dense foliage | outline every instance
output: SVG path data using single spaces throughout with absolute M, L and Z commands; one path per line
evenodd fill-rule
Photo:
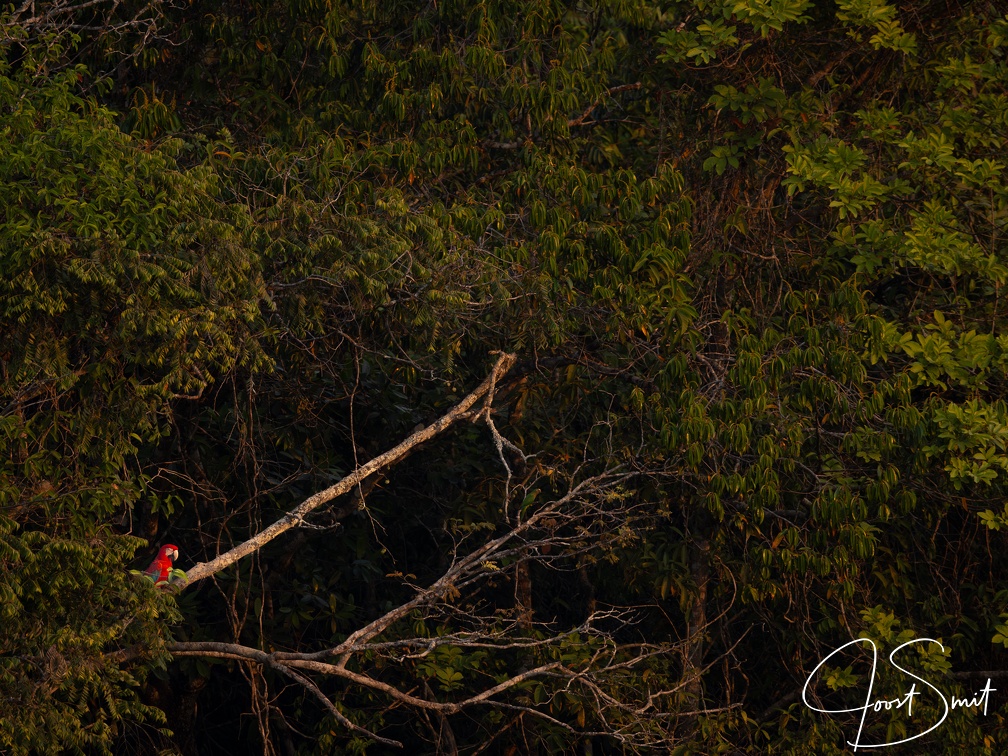
M 901 3 L 878 0 L 605 0 L 592 4 L 516 0 L 322 3 L 288 0 L 142 5 L 53 1 L 0 14 L 0 745 L 7 752 L 386 752 L 364 730 L 401 742 L 405 752 L 845 753 L 860 716 L 825 717 L 802 704 L 802 686 L 819 661 L 851 638 L 873 637 L 887 653 L 916 636 L 942 640 L 907 656 L 918 673 L 960 698 L 1008 677 L 1008 504 L 1008 333 L 999 291 L 1008 278 L 1008 18 L 996 3 Z M 498 350 L 519 360 L 496 388 L 494 420 L 508 447 L 482 425 L 457 426 L 232 568 L 176 594 L 132 576 L 167 542 L 180 545 L 182 568 L 225 551 L 437 417 L 484 378 Z M 361 685 L 315 676 L 313 685 L 249 657 L 168 653 L 210 640 L 262 652 L 314 653 L 335 646 L 537 511 L 551 511 L 475 577 L 392 624 L 347 666 Z M 960 709 L 906 752 L 1001 753 L 1008 742 L 999 693 L 986 714 Z M 817 694 L 835 709 L 863 699 L 869 667 L 853 653 L 824 670 Z M 869 716 L 861 743 L 904 739 L 941 715 L 939 698 L 923 696 L 912 720 L 899 709 Z M 459 702 L 552 663 L 584 678 L 539 674 L 501 691 L 494 706 L 426 709 L 396 692 L 437 704 Z M 552 514 L 571 486 L 617 473 L 620 479 Z M 885 667 L 875 696 L 902 695 L 908 679 Z

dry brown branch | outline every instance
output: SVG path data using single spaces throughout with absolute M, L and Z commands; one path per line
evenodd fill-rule
M 416 708 L 452 714 L 474 705 L 489 702 L 492 697 L 530 679 L 542 676 L 547 672 L 562 668 L 559 663 L 545 664 L 512 676 L 507 680 L 459 702 L 442 702 L 423 698 L 401 691 L 393 686 L 366 675 L 349 670 L 341 666 L 314 661 L 290 660 L 281 654 L 265 652 L 239 644 L 215 642 L 180 642 L 168 644 L 167 648 L 176 656 L 205 657 L 255 662 L 279 670 L 283 668 L 289 670 L 298 669 L 316 672 L 344 679 L 357 685 L 384 693 L 394 700 Z
M 488 376 L 478 387 L 447 413 L 434 422 L 411 435 L 395 447 L 364 464 L 332 486 L 313 495 L 268 527 L 249 539 L 209 561 L 199 563 L 187 571 L 187 585 L 215 574 L 258 550 L 281 534 L 302 524 L 306 516 L 319 507 L 338 497 L 351 491 L 368 477 L 397 463 L 416 447 L 440 434 L 459 420 L 470 417 L 469 411 L 483 396 L 490 398 L 497 381 L 513 366 L 516 359 L 514 355 L 502 353 Z M 482 417 L 482 412 L 473 419 Z
M 528 635 L 519 621 L 502 622 L 500 617 L 457 606 L 460 590 L 472 594 L 481 582 L 501 573 L 492 565 L 534 560 L 549 565 L 556 552 L 541 550 L 547 542 L 570 554 L 595 549 L 605 541 L 604 533 L 633 515 L 634 507 L 621 492 L 634 473 L 611 468 L 572 485 L 566 493 L 537 507 L 496 535 L 456 557 L 436 581 L 425 587 L 415 587 L 415 595 L 330 648 L 310 652 L 268 651 L 228 642 L 174 642 L 165 646 L 174 656 L 209 657 L 262 665 L 297 681 L 343 724 L 391 746 L 396 742 L 361 729 L 347 720 L 320 687 L 322 679 L 372 691 L 386 698 L 390 707 L 403 706 L 445 718 L 471 707 L 490 706 L 535 717 L 574 732 L 572 726 L 551 716 L 548 702 L 541 707 L 526 701 L 519 689 L 534 680 L 593 701 L 597 732 L 578 732 L 582 735 L 607 735 L 629 745 L 646 745 L 660 742 L 661 722 L 669 716 L 659 704 L 684 686 L 624 686 L 628 670 L 655 656 L 674 660 L 682 654 L 674 645 L 617 644 L 612 628 L 633 626 L 634 611 L 616 608 L 593 610 L 580 625 L 564 631 L 539 623 L 542 636 Z M 520 652 L 530 663 L 502 680 L 487 679 L 484 684 L 461 699 L 437 697 L 428 688 L 402 687 L 367 670 L 379 658 L 406 667 L 444 645 L 503 653 Z M 381 638 L 418 612 L 427 618 L 450 615 L 467 629 L 436 637 Z M 562 661 L 562 652 L 577 635 L 577 644 L 592 651 L 573 660 Z M 638 727 L 645 718 L 653 724 Z
M 574 624 L 562 627 L 535 617 L 530 604 L 522 615 L 483 598 L 494 593 L 501 575 L 515 570 L 517 565 L 539 565 L 538 569 L 573 570 L 580 558 L 612 548 L 624 530 L 641 518 L 651 520 L 653 507 L 626 487 L 639 473 L 620 467 L 605 467 L 587 453 L 580 466 L 563 476 L 557 470 L 527 466 L 515 487 L 515 498 L 540 486 L 554 493 L 545 503 L 530 497 L 508 517 L 505 498 L 502 517 L 492 532 L 458 530 L 450 565 L 425 585 L 406 584 L 413 592 L 406 600 L 350 633 L 343 641 L 319 650 L 267 650 L 230 642 L 171 642 L 164 649 L 177 657 L 203 657 L 232 660 L 261 671 L 269 669 L 298 684 L 347 730 L 396 747 L 396 739 L 362 728 L 340 711 L 339 687 L 375 695 L 387 709 L 405 708 L 450 732 L 447 718 L 472 708 L 489 706 L 546 723 L 582 737 L 605 736 L 633 749 L 665 743 L 683 715 L 676 703 L 693 678 L 675 671 L 683 654 L 682 644 L 620 643 L 616 638 L 634 629 L 636 609 L 596 606 L 595 600 Z M 207 577 L 251 554 L 282 533 L 302 525 L 307 514 L 344 493 L 352 495 L 362 481 L 370 480 L 460 419 L 486 423 L 510 481 L 512 471 L 506 454 L 531 460 L 504 437 L 492 423 L 493 398 L 505 373 L 516 364 L 513 355 L 501 354 L 486 380 L 449 412 L 325 490 L 315 494 L 249 540 L 190 570 L 192 582 Z M 504 679 L 491 674 L 492 665 L 472 672 L 464 693 L 436 692 L 427 685 L 409 682 L 424 673 L 428 656 L 444 645 L 495 656 L 499 661 L 520 660 Z M 554 704 L 571 697 L 582 701 L 592 721 L 575 724 L 556 717 Z M 633 670 L 650 660 L 673 665 L 671 678 L 660 675 L 646 682 L 634 681 Z M 424 623 L 453 628 L 434 637 L 414 636 L 410 630 L 418 616 Z M 130 661 L 127 654 L 115 658 L 120 664 Z
M 136 44 L 128 57 L 136 57 L 144 47 L 156 40 L 164 41 L 160 28 L 166 10 L 176 4 L 176 0 L 154 0 L 133 6 L 118 0 L 26 0 L 17 7 L 8 6 L 5 14 L 0 15 L 0 41 L 18 40 L 25 35 L 37 35 L 68 32 L 91 32 L 100 37 L 109 37 L 131 35 Z

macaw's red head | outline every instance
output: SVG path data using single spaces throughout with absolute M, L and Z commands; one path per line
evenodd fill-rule
M 165 544 L 162 548 L 159 554 L 159 559 L 170 559 L 172 563 L 178 558 L 179 554 L 178 547 L 173 544 Z

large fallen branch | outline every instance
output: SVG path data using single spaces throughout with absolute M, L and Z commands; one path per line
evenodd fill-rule
M 199 563 L 186 572 L 187 585 L 208 577 L 226 568 L 258 550 L 281 534 L 302 524 L 306 516 L 314 510 L 338 497 L 350 492 L 370 476 L 397 463 L 414 448 L 440 434 L 460 419 L 470 418 L 474 420 L 484 417 L 490 422 L 490 406 L 497 381 L 515 364 L 515 355 L 501 353 L 489 375 L 478 387 L 447 413 L 434 422 L 411 435 L 393 448 L 362 465 L 332 486 L 311 496 L 271 525 L 251 538 L 209 561 Z M 473 416 L 469 411 L 482 397 L 486 397 L 486 406 Z

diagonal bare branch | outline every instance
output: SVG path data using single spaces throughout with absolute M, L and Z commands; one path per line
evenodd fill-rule
M 405 457 L 412 449 L 442 433 L 460 419 L 468 418 L 470 409 L 483 397 L 492 397 L 495 384 L 515 363 L 515 355 L 500 353 L 497 361 L 487 378 L 457 405 L 439 419 L 411 435 L 396 446 L 362 465 L 332 486 L 311 496 L 271 525 L 249 539 L 209 561 L 199 563 L 187 571 L 187 584 L 191 584 L 215 574 L 258 550 L 283 533 L 300 525 L 309 513 L 330 501 L 353 490 L 357 485 L 373 474 L 393 465 Z

